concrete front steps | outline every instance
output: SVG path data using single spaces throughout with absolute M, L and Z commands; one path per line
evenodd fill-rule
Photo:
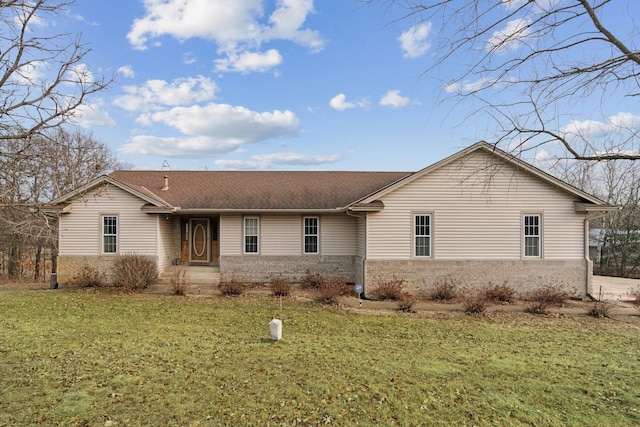
M 164 294 L 174 294 L 172 279 L 177 276 L 179 270 L 184 270 L 184 282 L 186 286 L 186 295 L 212 295 L 218 293 L 218 286 L 220 282 L 220 270 L 218 266 L 189 266 L 181 265 L 179 266 L 170 266 L 158 277 L 157 281 L 146 290 L 147 293 Z

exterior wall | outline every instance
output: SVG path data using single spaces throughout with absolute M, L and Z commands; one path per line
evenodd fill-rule
M 221 281 L 239 281 L 249 283 L 267 283 L 276 277 L 281 277 L 291 282 L 299 282 L 307 273 L 320 274 L 327 277 L 338 277 L 343 279 L 347 282 L 355 282 L 355 256 L 328 256 L 314 255 L 292 256 L 221 256 L 220 267 Z
M 585 256 L 584 215 L 575 212 L 574 197 L 484 152 L 478 151 L 468 156 L 418 178 L 381 198 L 385 205 L 385 210 L 367 215 L 366 236 L 365 285 L 369 293 L 380 282 L 394 277 L 404 279 L 407 287 L 415 290 L 431 286 L 438 278 L 450 276 L 464 286 L 486 286 L 489 282 L 501 284 L 505 281 L 520 292 L 551 283 L 563 284 L 570 291 L 584 295 L 591 271 Z M 523 252 L 523 214 L 540 214 L 542 223 L 541 258 L 525 258 Z M 431 214 L 431 257 L 417 257 L 413 256 L 413 217 L 415 213 Z
M 543 226 L 542 247 L 543 259 L 550 260 L 584 259 L 584 215 L 575 214 L 574 197 L 483 152 L 478 151 L 465 158 L 436 170 L 401 187 L 382 198 L 385 208 L 382 212 L 368 214 L 367 222 L 367 259 L 412 259 L 412 213 L 431 213 L 433 222 L 432 233 L 432 255 L 434 259 L 478 259 L 515 260 L 522 259 L 522 214 L 527 213 L 538 213 L 542 215 Z
M 243 254 L 243 215 L 221 215 L 220 246 L 221 254 L 220 265 L 221 281 L 237 280 L 255 283 L 265 283 L 278 276 L 297 282 L 308 272 L 334 277 L 341 277 L 350 282 L 355 281 L 356 223 L 356 219 L 345 215 L 320 215 L 320 254 L 303 254 L 303 215 L 260 215 L 259 246 L 259 254 Z
M 166 219 L 160 214 L 157 218 L 158 231 L 157 229 L 158 243 L 158 251 L 157 260 L 159 273 L 162 273 L 168 266 L 172 265 L 174 259 L 180 257 L 180 248 L 179 229 L 179 219 L 174 218 Z
M 439 281 L 450 279 L 462 289 L 469 291 L 486 287 L 489 283 L 501 284 L 505 282 L 521 296 L 525 295 L 530 291 L 545 285 L 561 286 L 573 295 L 582 297 L 591 292 L 590 279 L 591 263 L 585 260 L 440 260 L 424 261 L 408 260 L 366 260 L 365 265 L 366 278 L 365 293 L 370 294 L 381 283 L 399 278 L 403 278 L 405 290 L 415 293 L 430 292 Z
M 59 245 L 57 278 L 59 283 L 65 284 L 78 273 L 83 266 L 87 264 L 106 274 L 117 255 L 101 254 L 101 214 L 118 215 L 118 253 L 133 253 L 150 256 L 158 260 L 158 216 L 145 213 L 141 211 L 144 201 L 116 187 L 109 185 L 103 185 L 74 200 L 71 207 L 71 213 L 60 215 L 59 228 Z

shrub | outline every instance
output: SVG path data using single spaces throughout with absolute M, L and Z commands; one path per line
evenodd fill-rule
M 353 288 L 348 285 L 345 280 L 337 278 L 325 279 L 321 285 L 317 288 L 315 301 L 322 304 L 331 305 L 337 304 L 340 296 L 348 295 L 353 293 Z
M 307 272 L 305 276 L 301 279 L 300 284 L 301 289 L 318 289 L 324 284 L 325 280 L 321 275 L 316 273 L 314 274 Z
M 413 294 L 406 292 L 402 292 L 400 296 L 396 301 L 398 306 L 399 311 L 403 312 L 412 313 L 416 311 L 412 308 L 417 301 L 417 298 Z
M 372 293 L 372 297 L 381 300 L 388 300 L 397 301 L 401 299 L 404 295 L 403 290 L 404 280 L 395 278 L 392 280 L 380 283 L 378 287 Z
M 489 305 L 489 301 L 482 296 L 478 296 L 474 297 L 469 297 L 464 299 L 463 304 L 464 312 L 468 314 L 475 315 L 481 315 L 485 313 Z
M 514 289 L 507 285 L 507 280 L 501 285 L 494 285 L 490 282 L 482 291 L 482 295 L 486 300 L 498 303 L 510 303 L 514 301 L 515 295 L 515 289 Z
M 245 289 L 244 284 L 234 280 L 226 282 L 222 282 L 219 284 L 219 288 L 222 295 L 229 296 L 237 296 L 242 295 Z
M 272 280 L 270 284 L 270 288 L 272 295 L 277 296 L 289 296 L 291 293 L 291 284 L 283 278 L 278 277 Z
M 604 317 L 609 318 L 610 314 L 611 305 L 605 301 L 596 301 L 587 312 L 587 315 L 598 318 Z
M 99 287 L 105 285 L 105 277 L 104 273 L 99 272 L 97 269 L 87 264 L 85 264 L 79 272 L 75 274 L 73 278 L 70 281 L 70 285 L 84 288 L 87 287 Z
M 453 278 L 449 277 L 444 277 L 436 280 L 434 287 L 434 289 L 429 296 L 429 299 L 437 301 L 451 301 L 457 298 L 459 291 L 458 292 L 459 285 Z
M 174 294 L 182 296 L 186 295 L 187 286 L 185 277 L 186 273 L 186 267 L 181 266 L 174 268 L 170 281 L 172 288 Z
M 633 305 L 636 309 L 640 310 L 640 287 L 638 287 L 631 291 L 632 301 L 631 301 Z
M 151 283 L 157 279 L 158 275 L 157 265 L 154 260 L 146 256 L 135 254 L 123 254 L 118 256 L 113 265 L 113 278 L 114 286 L 128 292 L 134 292 L 143 290 L 149 287 Z
M 560 305 L 564 304 L 569 297 L 569 293 L 563 289 L 560 285 L 554 284 L 544 286 L 532 291 L 528 296 L 529 306 L 524 310 L 533 314 L 548 314 L 548 309 L 552 306 Z

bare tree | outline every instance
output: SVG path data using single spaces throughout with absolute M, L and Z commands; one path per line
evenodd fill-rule
M 91 134 L 75 130 L 68 131 L 63 128 L 57 128 L 23 139 L 0 141 L 0 145 L 7 151 L 21 154 L 17 156 L 0 156 L 0 243 L 0 250 L 6 257 L 8 275 L 12 278 L 21 277 L 24 273 L 20 260 L 30 251 L 35 252 L 34 266 L 35 280 L 39 278 L 41 256 L 43 248 L 49 248 L 54 262 L 57 249 L 57 220 L 38 211 L 38 206 L 55 198 L 79 186 L 104 173 L 117 167 L 117 160 L 107 146 L 96 140 Z M 54 143 L 56 150 L 51 150 Z M 28 261 L 34 257 L 27 257 Z
M 435 39 L 435 61 L 426 67 L 425 74 L 436 75 L 439 70 L 460 69 L 459 73 L 443 82 L 444 91 L 459 101 L 470 101 L 473 114 L 487 114 L 496 125 L 495 134 L 486 138 L 491 142 L 504 145 L 513 152 L 548 150 L 560 158 L 573 158 L 583 160 L 640 159 L 639 118 L 630 114 L 617 115 L 606 112 L 607 101 L 611 99 L 628 99 L 639 95 L 640 53 L 637 46 L 638 28 L 631 8 L 635 0 L 365 0 L 365 2 L 385 5 L 392 22 L 412 25 L 410 31 L 419 27 L 431 29 Z
M 595 259 L 600 263 L 593 269 L 601 274 L 625 277 L 640 277 L 640 163 L 629 160 L 585 161 L 567 160 L 554 165 L 553 171 L 564 180 L 612 204 L 620 206 L 620 210 L 613 212 L 592 222 L 593 231 L 592 238 L 601 251 L 600 259 Z
M 56 127 L 70 120 L 87 97 L 105 88 L 112 80 L 97 76 L 89 71 L 83 60 L 90 51 L 82 44 L 80 36 L 64 32 L 51 34 L 45 33 L 41 23 L 61 12 L 65 12 L 73 5 L 74 1 L 36 0 L 0 0 L 0 95 L 0 140 L 20 140 Z M 21 156 L 23 151 L 7 152 L 2 146 L 1 156 Z

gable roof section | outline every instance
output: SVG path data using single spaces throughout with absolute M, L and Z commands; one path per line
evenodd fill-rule
M 102 175 L 97 178 L 50 202 L 50 203 L 42 208 L 45 210 L 63 210 L 66 204 L 72 200 L 85 194 L 89 191 L 102 185 L 112 185 L 121 189 L 143 200 L 149 205 L 154 207 L 171 209 L 173 207 L 160 197 L 141 186 L 131 185 L 114 179 L 107 175 Z
M 579 199 L 576 202 L 576 211 L 597 211 L 618 210 L 617 206 L 609 204 L 555 177 L 516 157 L 484 141 L 480 141 L 467 148 L 402 179 L 353 203 L 350 208 L 355 211 L 362 210 L 361 206 L 367 206 L 387 194 L 411 182 L 450 164 L 476 151 L 482 150 L 500 159 L 516 168 L 532 175 L 545 182 L 570 194 Z
M 410 175 L 410 172 L 388 172 L 264 171 L 115 171 L 108 176 L 113 180 L 136 190 L 141 194 L 147 191 L 149 196 L 181 211 L 198 210 L 226 211 L 293 210 L 301 211 L 338 210 L 344 209 L 354 201 Z M 166 176 L 168 180 L 168 189 L 163 191 Z

